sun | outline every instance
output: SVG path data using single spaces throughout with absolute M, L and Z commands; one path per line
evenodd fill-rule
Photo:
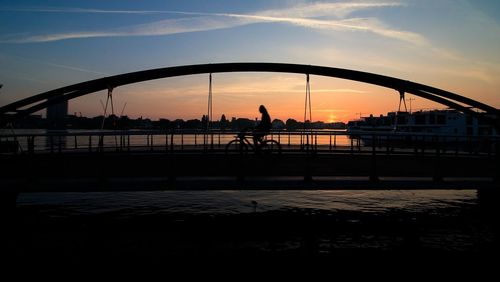
M 331 112 L 328 116 L 328 119 L 327 119 L 329 123 L 331 123 L 336 122 L 334 121 L 338 118 L 332 113 Z

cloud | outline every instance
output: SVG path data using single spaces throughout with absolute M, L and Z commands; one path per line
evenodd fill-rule
M 0 42 L 9 43 L 26 43 L 47 42 L 71 39 L 84 38 L 107 37 L 143 36 L 153 36 L 168 35 L 182 33 L 213 30 L 218 29 L 234 27 L 241 25 L 248 24 L 245 20 L 230 18 L 196 17 L 194 18 L 170 19 L 150 23 L 131 26 L 100 31 L 91 31 L 77 32 L 61 33 L 38 35 L 15 39 L 0 40 Z
M 356 11 L 367 9 L 407 6 L 405 4 L 397 2 L 382 2 L 378 3 L 374 2 L 360 3 L 343 2 L 335 3 L 319 3 L 301 4 L 289 8 L 279 9 L 274 9 L 258 12 L 257 15 L 272 17 L 297 17 L 304 18 L 328 16 L 335 16 L 338 18 L 342 18 Z M 21 12 L 44 13 L 86 13 L 109 14 L 137 14 L 141 15 L 156 14 L 170 14 L 174 13 L 195 15 L 196 14 L 202 14 L 204 13 L 163 10 L 109 10 L 95 9 L 73 8 L 0 8 L 0 12 Z
M 329 16 L 334 16 L 338 18 L 343 18 L 354 12 L 361 10 L 379 8 L 388 8 L 392 7 L 405 6 L 404 4 L 395 2 L 384 2 L 378 3 L 374 2 L 368 3 L 352 3 L 348 2 L 344 3 L 340 2 L 341 3 L 316 3 L 299 5 L 289 8 L 277 10 L 270 10 L 257 13 L 262 16 L 277 17 L 286 17 L 307 18 Z
M 137 11 L 115 10 L 79 9 L 34 9 L 14 10 L 10 11 L 74 13 L 113 13 L 136 14 L 175 14 L 189 16 L 185 18 L 171 19 L 119 28 L 97 31 L 87 31 L 38 35 L 19 38 L 0 40 L 4 43 L 15 43 L 46 42 L 80 38 L 131 36 L 158 36 L 182 33 L 206 31 L 229 28 L 256 23 L 281 23 L 299 26 L 317 30 L 370 32 L 385 37 L 404 41 L 414 44 L 422 45 L 426 40 L 419 34 L 407 31 L 396 30 L 385 25 L 379 20 L 375 18 L 356 18 L 342 19 L 355 11 L 365 9 L 382 8 L 403 6 L 399 3 L 314 3 L 305 5 L 300 5 L 289 8 L 268 10 L 250 14 L 222 13 L 208 13 L 173 11 Z M 318 19 L 327 16 L 337 19 Z
M 245 18 L 263 22 L 276 22 L 287 23 L 308 28 L 315 29 L 338 31 L 354 31 L 371 32 L 386 37 L 400 40 L 419 45 L 427 44 L 424 37 L 416 33 L 392 29 L 384 25 L 378 19 L 372 18 L 354 18 L 343 20 L 322 20 L 306 18 L 274 17 L 255 15 L 223 14 L 229 17 Z
M 19 59 L 24 60 L 30 63 L 33 63 L 45 65 L 58 68 L 75 71 L 87 73 L 94 74 L 109 76 L 110 74 L 93 70 L 86 69 L 78 67 L 71 66 L 44 61 L 36 60 L 28 58 L 17 56 L 11 56 L 15 58 L 19 60 Z

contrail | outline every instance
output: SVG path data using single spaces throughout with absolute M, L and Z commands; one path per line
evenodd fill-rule
M 21 38 L 0 40 L 4 43 L 19 43 L 46 42 L 80 38 L 130 36 L 156 36 L 182 33 L 206 31 L 231 28 L 239 26 L 257 23 L 284 23 L 314 29 L 340 31 L 353 31 L 370 32 L 386 37 L 421 45 L 427 42 L 420 34 L 392 29 L 385 26 L 378 20 L 374 18 L 355 18 L 335 20 L 315 19 L 319 17 L 333 15 L 338 18 L 361 9 L 392 7 L 403 6 L 399 3 L 315 3 L 317 4 L 304 5 L 278 10 L 271 10 L 263 11 L 253 14 L 221 13 L 211 13 L 159 10 L 158 11 L 150 10 L 135 11 L 131 10 L 105 10 L 72 8 L 74 9 L 0 9 L 0 11 L 37 12 L 80 13 L 110 13 L 133 14 L 176 14 L 196 17 L 165 20 L 132 26 L 98 31 L 87 31 L 38 35 Z

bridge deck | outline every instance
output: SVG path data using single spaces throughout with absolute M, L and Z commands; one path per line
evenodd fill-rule
M 428 155 L 398 154 L 336 153 L 326 153 L 284 152 L 280 155 L 228 154 L 220 152 L 185 151 L 172 153 L 144 151 L 130 153 L 118 152 L 96 153 L 79 153 L 23 155 L 1 155 L 2 163 L 9 163 L 1 177 L 2 186 L 19 191 L 94 191 L 186 189 L 475 189 L 495 186 L 494 180 L 497 176 L 497 159 L 483 155 Z

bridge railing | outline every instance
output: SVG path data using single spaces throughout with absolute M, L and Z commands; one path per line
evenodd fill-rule
M 170 153 L 196 151 L 213 152 L 223 152 L 227 143 L 234 139 L 238 132 L 225 130 L 123 130 L 117 131 L 106 130 L 102 131 L 50 131 L 35 133 L 13 133 L 0 135 L 0 153 L 5 154 L 73 153 L 82 152 L 161 152 Z M 283 152 L 342 153 L 413 154 L 421 155 L 430 154 L 460 154 L 493 155 L 499 151 L 500 137 L 488 135 L 482 136 L 468 136 L 425 134 L 419 134 L 404 132 L 370 132 L 351 134 L 344 130 L 298 130 L 294 131 L 278 130 L 270 133 L 266 138 L 276 140 L 281 144 Z

